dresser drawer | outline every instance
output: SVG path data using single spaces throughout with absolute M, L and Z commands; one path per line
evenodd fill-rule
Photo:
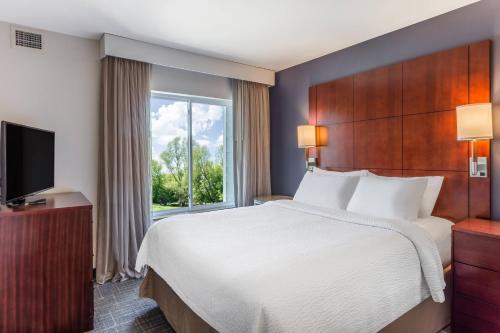
M 473 328 L 479 326 L 495 328 L 494 332 L 500 332 L 500 306 L 490 304 L 456 293 L 454 295 L 454 300 L 453 313 L 454 323 L 461 326 Z
M 478 299 L 490 303 L 500 306 L 500 273 L 493 271 L 455 262 L 453 267 L 454 275 L 454 285 L 455 291 Z
M 500 326 L 481 320 L 477 318 L 460 313 L 457 318 L 455 315 L 454 323 L 452 331 L 454 333 L 500 333 Z
M 453 234 L 453 246 L 454 260 L 459 262 L 481 267 L 500 272 L 500 239 L 489 237 L 485 237 L 456 231 Z

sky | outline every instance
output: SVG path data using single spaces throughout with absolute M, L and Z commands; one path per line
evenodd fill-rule
M 151 112 L 152 146 L 152 158 L 161 161 L 160 155 L 165 149 L 168 143 L 178 136 L 182 138 L 187 138 L 188 133 L 187 114 L 187 102 L 155 97 L 151 97 L 151 103 L 150 108 Z M 217 147 L 223 144 L 224 118 L 225 106 L 192 103 L 192 128 L 193 138 L 199 144 L 207 147 L 211 154 L 211 159 L 215 159 Z

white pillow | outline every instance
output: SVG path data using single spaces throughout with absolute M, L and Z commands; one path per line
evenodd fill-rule
M 316 167 L 313 167 L 313 173 L 319 174 L 332 175 L 354 176 L 366 176 L 371 173 L 367 170 L 360 170 L 345 172 L 334 171 L 326 170 Z
M 418 216 L 418 212 L 427 183 L 427 179 L 393 179 L 389 177 L 361 177 L 355 191 L 347 207 L 348 211 L 371 216 L 393 219 L 404 220 L 415 220 Z
M 323 207 L 341 209 L 345 209 L 355 189 L 360 177 L 358 176 L 344 176 L 317 174 L 309 172 L 306 172 L 296 192 L 293 200 L 303 203 Z
M 444 176 L 427 176 L 427 185 L 423 195 L 422 202 L 419 211 L 419 217 L 423 218 L 431 216 L 436 203 L 444 180 Z
M 423 195 L 421 204 L 419 209 L 418 218 L 425 218 L 431 216 L 440 192 L 443 183 L 444 177 L 442 176 L 436 176 L 414 177 L 389 177 L 379 176 L 369 172 L 368 173 L 369 176 L 378 177 L 389 179 L 398 179 L 402 180 L 417 179 L 427 179 L 427 185 Z

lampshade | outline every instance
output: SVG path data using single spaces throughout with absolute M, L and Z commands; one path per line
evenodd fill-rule
M 312 147 L 316 146 L 316 127 L 313 125 L 302 125 L 297 127 L 298 147 L 301 148 L 305 148 Z
M 492 117 L 492 107 L 491 103 L 480 103 L 476 104 L 470 104 L 456 107 L 457 123 L 457 140 L 468 140 L 491 139 L 493 138 Z

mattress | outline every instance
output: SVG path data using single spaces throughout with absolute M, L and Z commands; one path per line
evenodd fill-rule
M 393 221 L 357 215 L 344 211 L 328 210 L 284 200 L 259 206 L 206 213 L 178 216 L 157 223 L 150 228 L 139 251 L 136 269 L 151 266 L 192 311 L 219 332 L 300 332 L 311 330 L 319 332 L 346 331 L 371 332 L 378 331 L 431 296 L 437 303 L 445 300 L 443 290 L 445 286 L 441 258 L 435 242 L 422 227 L 405 221 Z
M 414 223 L 425 230 L 431 237 L 435 242 L 444 268 L 451 264 L 451 244 L 452 232 L 451 228 L 454 224 L 452 222 L 443 218 L 435 217 L 432 216 L 427 218 L 420 218 L 413 222 Z

